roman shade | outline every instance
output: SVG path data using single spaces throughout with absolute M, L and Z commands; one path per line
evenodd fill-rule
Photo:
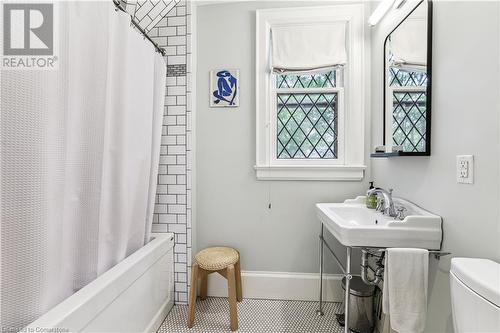
M 271 38 L 272 48 L 271 63 L 272 71 L 281 73 L 286 72 L 298 72 L 315 70 L 347 64 L 346 39 L 346 26 L 345 22 L 333 22 L 331 23 L 317 23 L 297 25 L 277 26 L 271 28 Z
M 427 26 L 425 18 L 409 18 L 391 34 L 390 40 L 391 50 L 393 57 L 393 65 L 399 67 L 407 67 L 415 69 L 425 70 L 427 61 Z

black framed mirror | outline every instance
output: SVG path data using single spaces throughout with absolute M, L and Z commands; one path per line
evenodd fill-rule
M 432 0 L 423 0 L 416 6 L 409 13 L 391 32 L 384 41 L 384 93 L 383 142 L 388 156 L 428 156 L 431 152 L 431 104 L 432 62 Z

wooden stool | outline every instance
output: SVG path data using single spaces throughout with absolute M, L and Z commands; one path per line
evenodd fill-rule
M 228 291 L 230 310 L 230 327 L 232 331 L 238 330 L 237 307 L 236 302 L 242 301 L 242 294 L 240 260 L 239 252 L 233 248 L 225 247 L 212 247 L 203 250 L 196 254 L 192 269 L 192 273 L 188 317 L 188 328 L 193 327 L 195 319 L 195 308 L 197 296 L 198 282 L 198 278 L 201 278 L 200 297 L 203 301 L 207 296 L 208 279 L 207 278 L 209 274 L 216 272 L 228 280 Z

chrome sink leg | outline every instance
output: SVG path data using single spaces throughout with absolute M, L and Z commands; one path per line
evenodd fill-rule
M 352 279 L 351 270 L 351 247 L 347 247 L 347 251 L 345 273 L 346 280 L 345 287 L 345 298 L 344 303 L 345 307 L 344 312 L 344 331 L 345 333 L 349 333 L 350 332 L 349 325 L 349 312 L 350 280 Z
M 324 249 L 323 238 L 324 230 L 323 223 L 321 223 L 321 227 L 319 241 L 320 258 L 319 267 L 319 308 L 316 312 L 317 316 L 322 316 L 324 315 L 323 310 L 323 270 L 324 259 L 323 261 Z

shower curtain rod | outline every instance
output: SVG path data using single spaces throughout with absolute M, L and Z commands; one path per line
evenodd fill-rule
M 131 22 L 140 33 L 148 40 L 152 43 L 158 53 L 159 52 L 162 56 L 166 56 L 166 50 L 162 48 L 148 36 L 145 30 L 141 28 L 139 24 L 134 20 L 133 16 L 128 13 L 122 6 L 120 2 L 117 0 L 113 0 L 115 7 L 125 13 L 130 15 L 131 21 Z

